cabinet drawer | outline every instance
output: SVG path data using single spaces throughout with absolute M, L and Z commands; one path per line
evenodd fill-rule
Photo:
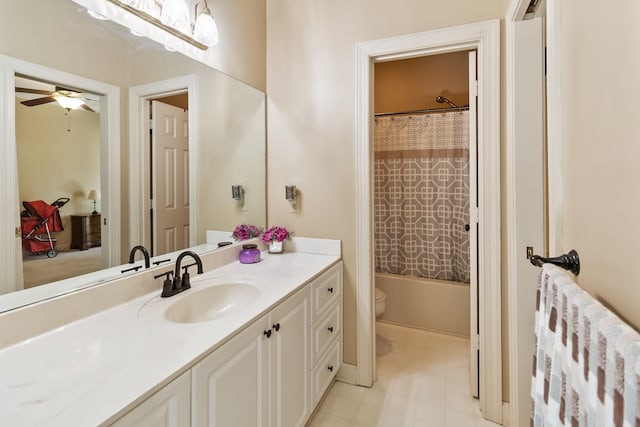
M 336 304 L 318 321 L 313 325 L 312 332 L 312 345 L 313 363 L 317 362 L 326 350 L 341 333 L 342 332 L 341 323 L 341 304 Z
M 313 402 L 312 407 L 316 405 L 337 373 L 337 372 L 340 367 L 341 358 L 340 345 L 340 340 L 337 340 L 314 369 L 312 373 L 312 398 Z
M 338 301 L 341 296 L 342 284 L 342 264 L 340 263 L 329 270 L 315 280 L 311 285 L 313 306 L 312 311 L 312 317 L 313 321 L 317 320 L 320 315 L 332 304 Z

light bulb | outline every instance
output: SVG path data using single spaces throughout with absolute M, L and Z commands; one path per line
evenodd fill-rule
M 216 23 L 212 16 L 206 13 L 201 13 L 198 17 L 196 21 L 194 31 L 193 38 L 197 41 L 207 46 L 215 46 L 219 41 L 219 37 Z
M 185 34 L 190 34 L 190 24 L 188 8 L 184 0 L 165 0 L 162 9 L 160 20 L 162 23 L 175 29 Z

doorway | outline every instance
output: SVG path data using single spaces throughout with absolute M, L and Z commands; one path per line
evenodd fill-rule
M 188 195 L 188 224 L 181 226 L 184 235 L 188 236 L 185 247 L 192 246 L 196 243 L 197 199 L 196 162 L 197 156 L 195 142 L 198 138 L 197 110 L 197 96 L 194 74 L 162 81 L 154 82 L 129 88 L 130 157 L 130 169 L 132 173 L 130 177 L 130 247 L 142 244 L 150 248 L 152 247 L 153 233 L 150 220 L 152 207 L 152 163 L 151 159 L 149 118 L 151 114 L 151 101 L 162 99 L 175 105 L 184 112 L 186 104 L 186 131 L 188 156 L 180 156 L 186 164 L 182 170 L 186 170 L 186 184 L 183 180 L 184 187 L 177 190 Z M 185 125 L 180 125 L 183 130 Z
M 478 228 L 472 214 L 477 208 L 476 101 L 476 51 L 461 51 L 374 63 L 374 206 L 375 282 L 376 294 L 385 295 L 386 308 L 377 321 L 467 338 L 469 357 L 469 389 L 473 397 L 478 397 L 478 347 L 477 300 Z
M 478 289 L 480 337 L 480 379 L 479 383 L 480 407 L 485 418 L 497 422 L 502 420 L 501 264 L 500 255 L 500 42 L 500 25 L 498 20 L 494 20 L 406 36 L 361 43 L 357 47 L 358 86 L 356 139 L 357 169 L 357 219 L 356 238 L 360 249 L 356 255 L 357 315 L 357 363 L 354 380 L 357 384 L 371 386 L 374 380 L 375 362 L 373 293 L 372 248 L 373 226 L 371 207 L 372 189 L 371 129 L 373 64 L 377 62 L 464 50 L 478 50 L 478 155 L 479 159 L 478 198 L 479 242 Z
M 5 143 L 1 148 L 0 162 L 5 178 L 0 186 L 0 199 L 6 201 L 6 209 L 0 209 L 0 223 L 15 225 L 0 230 L 0 257 L 4 260 L 6 265 L 12 265 L 16 268 L 5 268 L 0 275 L 0 294 L 20 290 L 22 281 L 21 242 L 21 231 L 19 214 L 20 198 L 18 191 L 15 122 L 15 74 L 24 75 L 44 81 L 56 82 L 63 86 L 78 88 L 91 93 L 99 94 L 100 110 L 100 157 L 101 237 L 102 266 L 112 266 L 120 263 L 120 169 L 120 88 L 115 86 L 58 70 L 9 57 L 0 55 L 0 99 L 2 103 L 0 110 L 0 126 Z
M 152 256 L 164 254 L 184 249 L 189 246 L 189 145 L 188 92 L 173 95 L 150 100 L 151 126 L 149 145 L 150 172 L 149 177 L 150 206 L 149 215 L 150 241 L 147 245 Z
M 15 120 L 19 194 L 21 213 L 20 217 L 22 236 L 22 257 L 24 289 L 96 271 L 106 267 L 101 264 L 101 206 L 100 193 L 101 183 L 100 138 L 100 97 L 92 93 L 17 74 L 15 80 L 16 103 Z

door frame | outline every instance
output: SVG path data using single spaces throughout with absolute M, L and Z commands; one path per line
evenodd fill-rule
M 130 247 L 140 244 L 149 245 L 151 229 L 145 225 L 150 207 L 150 196 L 148 188 L 149 166 L 150 162 L 148 149 L 149 135 L 148 129 L 149 105 L 149 100 L 168 95 L 187 92 L 188 96 L 189 146 L 189 201 L 190 205 L 189 214 L 189 246 L 195 245 L 197 238 L 197 193 L 196 168 L 198 132 L 197 117 L 197 101 L 196 76 L 193 74 L 131 87 L 129 91 L 129 124 L 130 151 L 129 164 L 131 173 L 130 180 Z
M 19 209 L 20 204 L 17 177 L 17 160 L 15 122 L 15 84 L 14 77 L 16 73 L 81 89 L 100 95 L 100 182 L 102 218 L 106 221 L 101 226 L 103 266 L 112 266 L 120 263 L 121 240 L 120 201 L 121 188 L 120 177 L 120 88 L 116 86 L 48 67 L 6 56 L 0 55 L 0 133 L 2 142 L 0 146 L 0 167 L 4 172 L 3 185 L 0 185 L 0 198 L 3 202 L 0 208 L 0 256 L 5 267 L 0 275 L 0 283 L 9 284 L 16 288 L 17 280 L 23 275 L 17 272 L 20 247 L 20 233 L 15 231 L 20 228 Z M 2 293 L 19 289 L 2 289 Z
M 500 212 L 500 22 L 498 19 L 357 44 L 356 169 L 356 239 L 359 249 L 356 255 L 357 311 L 357 349 L 356 384 L 372 386 L 375 376 L 375 329 L 373 251 L 373 148 L 372 135 L 374 62 L 384 61 L 473 49 L 477 49 L 479 93 L 478 120 L 479 202 L 480 237 L 479 266 L 480 337 L 480 407 L 485 418 L 500 423 L 502 416 L 501 258 L 495 254 L 501 254 Z

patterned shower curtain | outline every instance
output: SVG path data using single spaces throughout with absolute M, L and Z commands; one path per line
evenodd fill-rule
M 377 272 L 407 275 L 460 282 L 469 282 L 469 232 L 464 229 L 469 222 L 469 146 L 468 111 L 449 112 L 424 114 L 384 116 L 375 119 L 374 212 L 375 230 L 375 267 Z

